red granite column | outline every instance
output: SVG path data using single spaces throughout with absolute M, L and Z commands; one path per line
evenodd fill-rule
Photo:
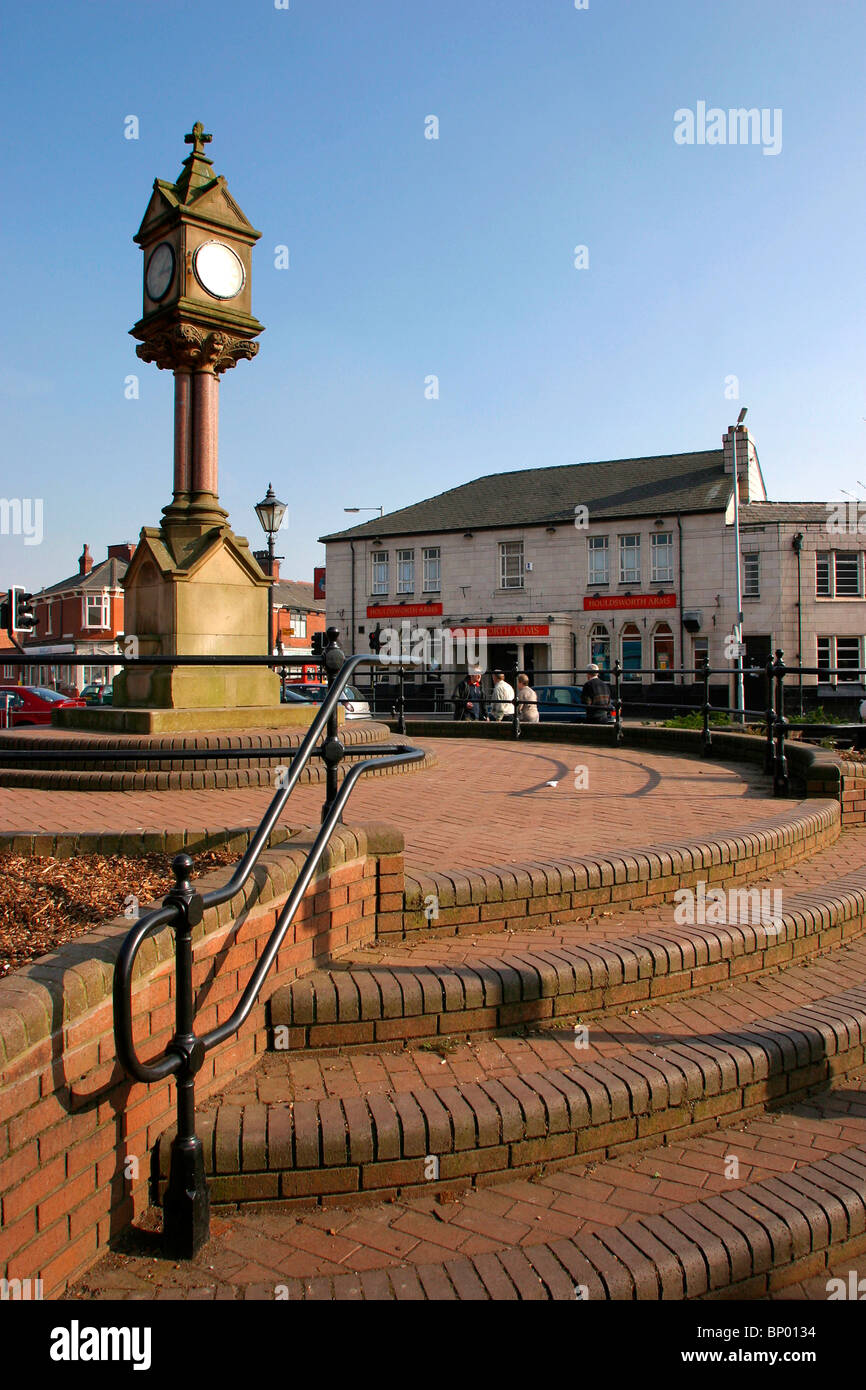
M 174 434 L 174 501 L 187 496 L 191 490 L 192 480 L 192 381 L 189 371 L 179 369 L 174 372 L 175 386 Z
M 191 491 L 196 494 L 208 493 L 218 497 L 218 379 L 212 370 L 194 372 L 193 381 L 193 437 L 191 479 Z

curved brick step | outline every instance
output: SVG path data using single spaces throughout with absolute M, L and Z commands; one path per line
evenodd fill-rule
M 273 787 L 275 770 L 296 749 L 305 733 L 305 728 L 170 735 L 127 735 L 78 733 L 62 730 L 0 731 L 0 786 L 85 791 L 197 790 L 206 788 Z M 410 743 L 406 738 L 392 736 L 387 724 L 360 720 L 341 725 L 341 738 L 346 746 L 355 748 L 387 743 Z M 401 775 L 437 765 L 436 753 L 426 750 L 424 759 L 406 767 L 390 766 L 369 776 Z M 14 763 L 5 755 L 10 751 L 29 750 L 56 753 L 55 757 L 29 767 Z M 300 784 L 325 783 L 324 763 L 317 759 L 310 762 L 301 774 Z M 171 759 L 172 751 L 205 751 L 220 747 L 226 750 L 220 757 Z M 129 756 L 109 762 L 99 760 L 99 750 L 113 750 Z M 95 753 L 92 760 L 64 757 L 68 750 Z M 142 750 L 165 754 L 165 758 L 143 760 L 136 755 Z M 265 755 L 257 751 L 271 747 L 281 750 L 275 755 Z
M 850 1149 L 775 1177 L 586 1234 L 534 1242 L 468 1256 L 459 1256 L 358 1272 L 302 1279 L 280 1276 L 290 1300 L 394 1299 L 469 1300 L 647 1301 L 731 1298 L 752 1300 L 804 1277 L 827 1273 L 832 1265 L 855 1258 L 866 1251 L 866 1154 L 860 1147 Z
M 584 1020 L 627 1005 L 642 1005 L 660 997 L 680 997 L 725 982 L 755 977 L 858 937 L 866 928 L 866 868 L 829 878 L 833 871 L 859 858 L 861 845 L 846 838 L 813 858 L 805 872 L 802 865 L 742 891 L 780 893 L 782 909 L 779 919 L 753 925 L 677 926 L 672 904 L 655 914 L 659 921 L 635 931 L 645 920 L 645 913 L 627 913 L 604 929 L 597 919 L 575 926 L 531 932 L 490 934 L 477 941 L 430 942 L 408 949 L 355 952 L 328 970 L 313 972 L 276 991 L 270 1002 L 272 1037 L 283 1049 L 360 1047 L 435 1036 L 463 1036 L 547 1021 L 578 1013 Z
M 199 1117 L 214 1202 L 229 1203 L 358 1194 L 394 1195 L 406 1189 L 431 1189 L 430 1158 L 437 1159 L 439 1182 L 459 1186 L 533 1171 L 539 1164 L 601 1157 L 675 1133 L 680 1137 L 756 1114 L 768 1104 L 801 1096 L 862 1064 L 866 1053 L 866 943 L 839 948 L 832 958 L 784 969 L 770 979 L 716 991 L 695 1000 L 658 1004 L 594 1024 L 578 1050 L 572 1029 L 538 1038 L 490 1040 L 457 1048 L 445 1057 L 417 1051 L 331 1059 L 273 1054 Z M 158 1158 L 164 1177 L 170 1135 L 162 1136 Z
M 703 839 L 663 843 L 576 857 L 464 870 L 427 873 L 409 868 L 406 875 L 405 910 L 399 921 L 383 919 L 379 933 L 460 935 L 500 929 L 503 923 L 523 928 L 579 919 L 610 906 L 650 908 L 667 899 L 679 887 L 692 885 L 701 877 L 714 884 L 747 881 L 772 869 L 783 869 L 833 843 L 841 833 L 842 817 L 839 801 L 816 799 L 782 807 L 771 819 L 749 823 L 735 833 L 720 832 Z M 427 920 L 433 903 L 438 916 Z

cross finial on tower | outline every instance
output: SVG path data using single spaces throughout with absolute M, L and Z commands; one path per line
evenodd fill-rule
M 203 124 L 198 120 L 194 125 L 191 132 L 184 136 L 185 143 L 193 144 L 193 155 L 200 155 L 204 153 L 204 145 L 212 141 L 213 137 L 211 133 L 205 133 Z

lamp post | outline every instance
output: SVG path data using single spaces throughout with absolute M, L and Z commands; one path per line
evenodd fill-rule
M 736 576 L 737 620 L 737 687 L 736 698 L 737 722 L 745 723 L 744 681 L 743 672 L 743 625 L 741 567 L 739 517 L 739 486 L 737 452 L 737 436 L 742 427 L 747 411 L 746 406 L 740 411 L 736 425 L 732 431 L 733 441 L 733 486 Z
M 254 506 L 261 526 L 267 537 L 269 564 L 268 613 L 268 656 L 273 654 L 273 611 L 274 555 L 275 537 L 280 529 L 288 506 L 278 499 L 273 491 L 272 484 L 270 483 L 264 499 Z
M 384 506 L 374 506 L 372 507 L 344 507 L 344 512 L 351 513 L 359 513 L 366 510 L 379 512 L 378 513 L 380 517 L 384 516 Z

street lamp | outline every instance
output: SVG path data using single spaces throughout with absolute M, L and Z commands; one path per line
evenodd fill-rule
M 344 512 L 351 513 L 357 513 L 368 510 L 378 512 L 380 517 L 384 516 L 384 506 L 374 506 L 372 507 L 344 507 Z
M 737 612 L 737 692 L 736 696 L 737 722 L 745 723 L 744 679 L 743 674 L 743 624 L 740 544 L 739 515 L 739 485 L 737 455 L 737 434 L 742 429 L 747 410 L 744 406 L 739 413 L 737 423 L 732 432 L 733 440 L 733 482 Z
M 273 645 L 273 594 L 274 572 L 274 537 L 281 528 L 288 505 L 278 499 L 273 491 L 272 484 L 270 483 L 264 499 L 255 505 L 255 510 L 268 542 L 269 572 L 268 607 L 268 656 L 272 655 Z

